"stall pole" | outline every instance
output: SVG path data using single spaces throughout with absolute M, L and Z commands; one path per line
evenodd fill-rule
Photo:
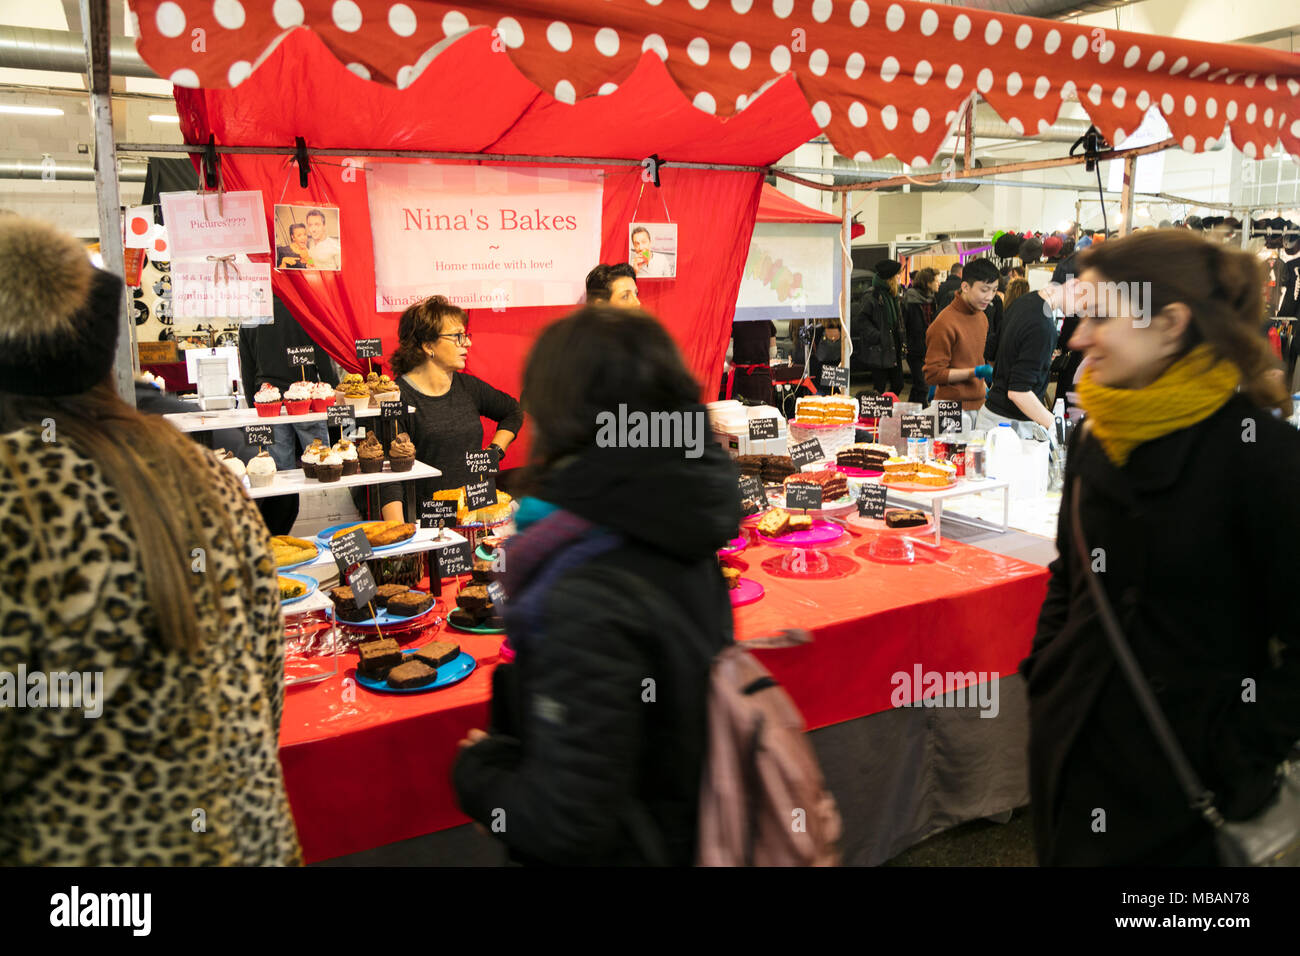
M 1121 196 L 1121 220 L 1119 234 L 1121 238 L 1130 234 L 1133 230 L 1134 206 L 1134 192 L 1137 160 L 1135 156 L 1129 156 L 1124 159 L 1123 184 Z
M 95 139 L 95 175 L 98 209 L 100 249 L 105 270 L 120 276 L 125 270 L 117 160 L 113 134 L 110 71 L 111 23 L 108 10 L 108 0 L 80 0 L 81 19 L 85 32 L 88 84 Z M 115 379 L 118 391 L 124 401 L 135 407 L 134 380 L 139 371 L 134 322 L 129 320 L 127 296 L 124 285 L 119 310 L 121 318 L 115 361 Z
M 841 252 L 842 262 L 841 303 L 841 365 L 846 367 L 850 364 L 852 349 L 850 338 L 851 328 L 851 318 L 850 314 L 852 266 L 851 249 L 851 193 L 847 192 L 842 195 L 842 245 Z M 851 395 L 851 382 L 849 391 Z
M 1241 230 L 1240 247 L 1243 251 L 1248 251 L 1250 237 L 1251 235 L 1251 225 L 1255 216 L 1256 210 L 1248 208 L 1245 212 L 1245 219 Z
M 964 170 L 969 172 L 973 167 L 973 126 L 974 96 L 968 102 L 966 108 L 964 122 L 965 133 L 963 146 Z

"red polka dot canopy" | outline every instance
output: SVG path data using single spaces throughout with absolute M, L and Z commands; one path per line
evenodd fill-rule
M 742 111 L 784 74 L 794 73 L 812 116 L 840 153 L 860 159 L 891 155 L 919 165 L 931 161 L 975 92 L 1017 132 L 1038 133 L 1053 123 L 1068 101 L 1076 100 L 1110 142 L 1119 147 L 1155 105 L 1185 151 L 1209 149 L 1225 132 L 1248 157 L 1261 158 L 1280 146 L 1300 154 L 1300 55 L 1265 48 L 1194 42 L 907 0 L 567 0 L 455 3 L 367 0 L 131 0 L 140 54 L 151 67 L 179 87 L 221 88 L 241 84 L 291 29 L 311 29 L 349 70 L 367 80 L 404 88 L 427 69 L 437 69 L 437 56 L 471 31 L 482 30 L 530 81 L 562 104 L 615 91 L 643 57 L 658 56 L 683 95 L 699 110 L 723 117 Z

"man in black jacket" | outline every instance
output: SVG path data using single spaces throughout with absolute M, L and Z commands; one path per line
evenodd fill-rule
M 874 389 L 880 394 L 888 390 L 901 397 L 904 384 L 901 364 L 903 359 L 903 338 L 898 289 L 901 263 L 887 259 L 875 263 L 870 288 L 862 297 L 852 319 L 851 330 L 854 345 L 851 366 L 870 371 Z
M 902 297 L 902 315 L 906 338 L 907 364 L 913 381 L 908 401 L 928 405 L 928 388 L 923 373 L 926 348 L 926 332 L 937 314 L 934 297 L 938 284 L 938 275 L 934 270 L 926 268 L 916 273 L 911 284 Z
M 959 292 L 962 282 L 963 267 L 961 263 L 955 263 L 950 267 L 948 276 L 940 285 L 935 295 L 936 315 L 947 307 L 951 302 L 953 296 Z

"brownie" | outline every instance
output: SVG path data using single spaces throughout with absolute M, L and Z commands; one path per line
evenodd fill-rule
M 464 629 L 477 628 L 485 625 L 474 617 L 471 613 L 467 612 L 462 608 L 456 608 L 449 613 L 447 620 L 453 626 Z
M 401 617 L 411 617 L 422 613 L 430 608 L 433 603 L 432 597 L 425 593 L 409 590 L 404 593 L 389 598 L 387 604 L 387 612 L 391 615 Z
M 405 593 L 410 590 L 407 586 L 398 584 L 384 584 L 377 587 L 375 596 L 373 602 L 377 608 L 382 608 L 386 607 L 388 600 L 394 597 Z
M 437 678 L 437 669 L 422 660 L 411 659 L 394 667 L 388 672 L 387 682 L 388 686 L 397 689 L 405 689 L 422 687 L 434 683 Z
M 478 610 L 488 607 L 490 603 L 486 586 L 482 585 L 471 585 L 460 590 L 456 599 L 458 606 L 471 611 Z
M 457 642 L 445 641 L 440 641 L 429 644 L 415 651 L 412 657 L 423 661 L 431 666 L 436 667 L 444 665 L 457 658 L 461 652 L 460 646 Z
M 474 581 L 485 583 L 492 580 L 493 566 L 493 561 L 490 559 L 484 559 L 475 557 L 471 574 Z
M 347 622 L 358 622 L 371 619 L 371 613 L 368 606 L 356 607 L 352 588 L 345 586 L 340 586 L 329 590 L 328 595 L 333 603 L 335 617 L 339 620 Z
M 395 640 L 383 639 L 360 644 L 357 648 L 359 659 L 358 671 L 367 676 L 383 679 L 383 675 L 379 672 L 400 664 L 403 657 L 399 646 Z
M 927 524 L 929 519 L 924 513 L 916 510 L 892 510 L 885 513 L 886 526 L 890 528 L 904 528 L 921 526 Z
M 495 614 L 491 614 L 482 621 L 480 626 L 486 627 L 499 630 L 503 630 L 505 626 L 504 619 L 500 616 Z

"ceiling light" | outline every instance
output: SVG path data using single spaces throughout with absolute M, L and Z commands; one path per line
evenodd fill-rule
M 65 113 L 62 109 L 49 107 L 39 107 L 9 104 L 0 104 L 0 113 L 21 115 L 42 116 L 61 116 Z
M 179 124 L 179 117 L 174 115 L 153 114 L 148 117 L 151 122 L 160 123 L 166 123 Z

